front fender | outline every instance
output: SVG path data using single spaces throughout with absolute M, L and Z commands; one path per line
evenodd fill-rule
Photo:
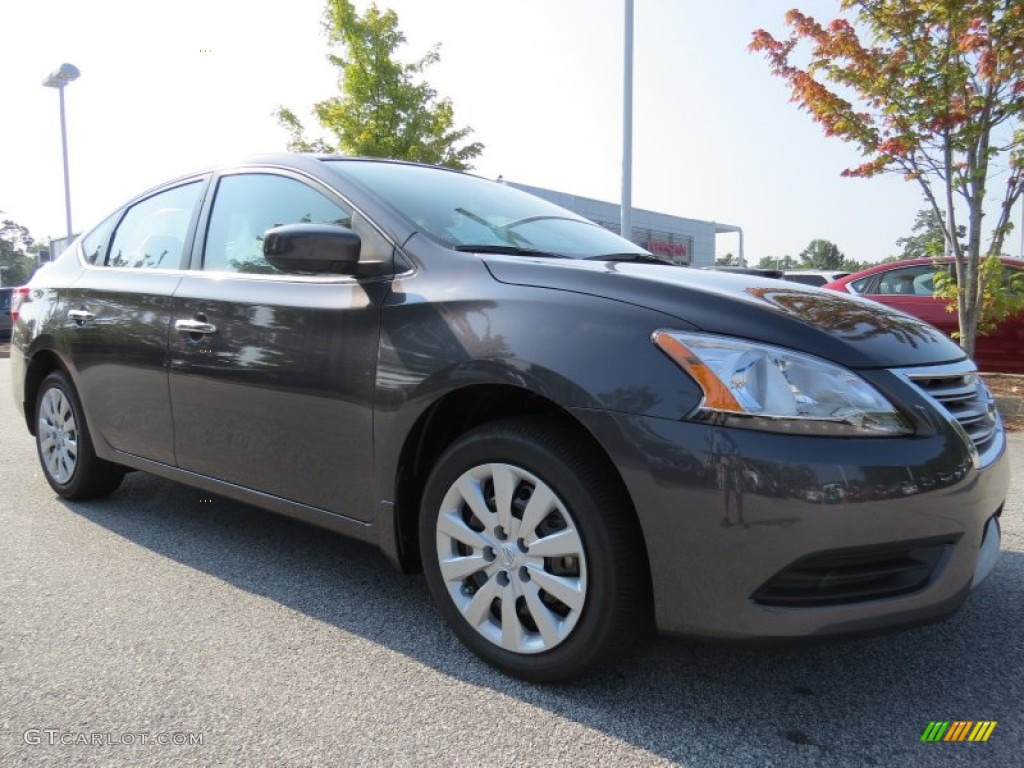
M 426 411 L 446 397 L 465 389 L 500 385 L 516 403 L 533 394 L 561 408 L 612 412 L 677 420 L 692 412 L 702 398 L 700 387 L 653 345 L 650 334 L 658 328 L 686 328 L 679 320 L 653 310 L 605 298 L 528 286 L 511 286 L 494 282 L 487 286 L 492 295 L 479 297 L 481 282 L 467 280 L 464 293 L 447 281 L 434 292 L 432 281 L 412 277 L 405 285 L 400 279 L 383 307 L 375 399 L 374 441 L 376 485 L 384 509 L 392 510 L 403 449 Z M 477 298 L 449 298 L 473 293 Z
M 379 413 L 395 413 L 412 404 L 417 411 L 457 387 L 491 383 L 521 386 L 562 406 L 606 410 L 678 420 L 691 412 L 701 399 L 698 385 L 652 344 L 651 333 L 660 328 L 693 329 L 681 321 L 657 311 L 609 299 L 550 289 L 492 283 L 494 297 L 432 301 L 429 295 L 402 293 L 400 284 L 383 307 L 375 405 Z

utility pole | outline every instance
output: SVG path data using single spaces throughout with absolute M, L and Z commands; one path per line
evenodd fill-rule
M 624 39 L 623 123 L 622 180 L 622 187 L 620 209 L 621 218 L 620 229 L 621 236 L 632 241 L 631 192 L 632 162 L 632 91 L 633 69 L 633 0 L 625 0 Z

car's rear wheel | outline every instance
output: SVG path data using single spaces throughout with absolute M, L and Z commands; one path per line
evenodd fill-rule
M 107 495 L 116 489 L 123 479 L 124 469 L 117 465 L 98 458 L 94 452 L 89 431 L 80 402 L 72 384 L 65 373 L 59 371 L 49 374 L 42 383 L 36 399 L 36 442 L 38 455 L 47 481 L 61 497 L 69 499 L 88 499 Z
M 649 627 L 649 589 L 641 541 L 628 499 L 595 451 L 573 440 L 565 430 L 531 419 L 500 422 L 473 430 L 456 441 L 437 462 L 426 486 L 420 520 L 421 553 L 427 580 L 436 602 L 462 641 L 480 657 L 509 674 L 539 682 L 558 681 L 582 674 L 623 649 Z

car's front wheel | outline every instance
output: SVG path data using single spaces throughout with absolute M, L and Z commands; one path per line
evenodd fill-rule
M 124 468 L 99 458 L 94 452 L 89 431 L 77 393 L 66 374 L 59 370 L 48 375 L 41 384 L 36 401 L 36 442 L 38 455 L 46 479 L 57 494 L 66 499 L 77 500 L 101 497 L 113 492 L 120 484 L 124 475 Z
M 533 419 L 500 422 L 473 430 L 456 441 L 439 459 L 426 486 L 420 520 L 421 555 L 431 592 L 459 638 L 484 660 L 512 675 L 539 682 L 552 682 L 580 675 L 622 649 L 648 629 L 649 601 L 645 560 L 636 521 L 622 488 L 609 477 L 608 466 L 591 447 L 579 444 L 567 431 Z

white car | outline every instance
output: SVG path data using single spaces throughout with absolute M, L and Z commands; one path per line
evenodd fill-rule
M 851 273 L 847 271 L 813 270 L 786 270 L 783 274 L 782 279 L 807 285 L 818 286 L 822 286 L 846 276 Z

